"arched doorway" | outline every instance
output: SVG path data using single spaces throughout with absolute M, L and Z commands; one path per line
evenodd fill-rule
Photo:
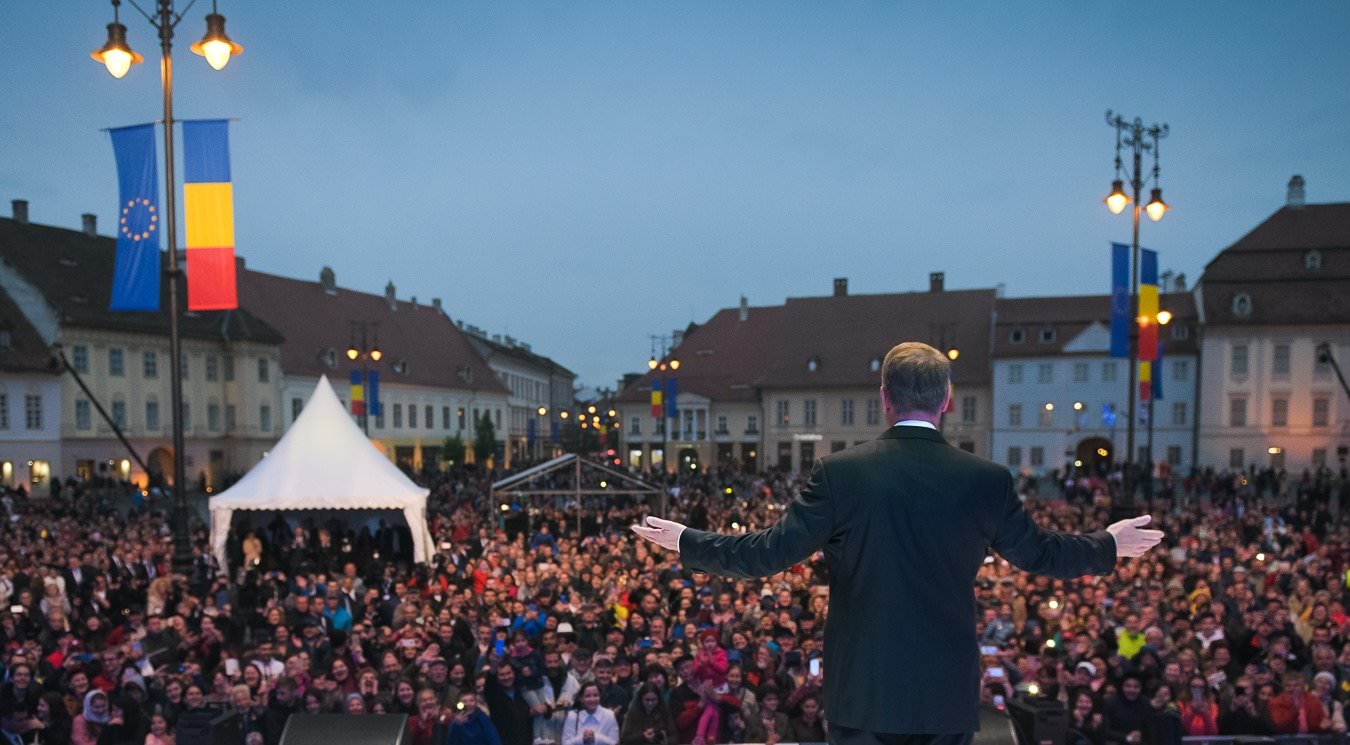
M 1075 451 L 1075 467 L 1086 473 L 1104 476 L 1111 470 L 1114 456 L 1114 447 L 1111 441 L 1102 437 L 1089 437 L 1079 442 Z
M 691 448 L 684 448 L 679 451 L 678 465 L 680 473 L 687 474 L 698 472 L 700 466 L 698 450 Z
M 153 486 L 160 485 L 166 486 L 172 483 L 173 475 L 173 454 L 170 447 L 157 447 L 149 453 L 147 460 L 149 485 Z

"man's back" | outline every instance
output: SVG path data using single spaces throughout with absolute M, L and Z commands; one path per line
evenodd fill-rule
M 686 530 L 679 544 L 689 568 L 740 576 L 763 576 L 777 572 L 821 548 L 830 563 L 830 611 L 825 644 L 827 675 L 825 709 L 829 721 L 852 728 L 895 733 L 959 733 L 977 731 L 979 672 L 972 581 L 991 546 L 1023 569 L 1064 577 L 1110 572 L 1115 562 L 1115 545 L 1109 535 L 1071 536 L 1040 531 L 1024 512 L 1004 468 L 947 445 L 937 431 L 917 426 L 896 426 L 872 442 L 831 455 L 818 463 L 806 488 L 779 525 L 763 533 L 732 537 Z

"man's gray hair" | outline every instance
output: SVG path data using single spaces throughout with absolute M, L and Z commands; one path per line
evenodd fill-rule
M 937 414 L 947 394 L 950 381 L 950 363 L 947 357 L 936 348 L 922 342 L 905 342 L 894 347 L 887 353 L 882 368 L 882 383 L 891 406 L 896 413 L 921 412 Z

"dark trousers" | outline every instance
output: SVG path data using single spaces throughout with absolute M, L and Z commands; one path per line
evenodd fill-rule
M 828 738 L 830 745 L 971 745 L 975 733 L 945 734 L 908 734 L 882 733 L 856 729 L 832 723 L 828 726 Z

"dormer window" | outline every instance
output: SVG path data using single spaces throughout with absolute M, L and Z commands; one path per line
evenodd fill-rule
M 810 357 L 807 362 L 807 371 L 813 373 L 817 371 L 819 367 L 819 359 L 816 357 Z
M 1317 250 L 1310 250 L 1304 254 L 1304 261 L 1305 269 L 1312 271 L 1320 271 L 1322 268 L 1322 254 Z
M 320 355 L 323 363 L 328 369 L 336 369 L 338 362 L 338 356 L 335 348 L 330 347 L 324 350 Z
M 1238 293 L 1233 297 L 1232 304 L 1232 311 L 1235 316 L 1243 318 L 1251 317 L 1252 311 L 1252 300 L 1249 294 L 1245 293 Z
M 1175 340 L 1184 340 L 1189 338 L 1189 327 L 1185 324 L 1179 323 L 1172 326 L 1172 338 Z
M 878 357 L 874 357 L 870 360 L 869 367 L 870 371 L 874 373 L 879 372 L 881 367 L 881 359 Z
M 1049 343 L 1054 343 L 1056 340 L 1056 332 L 1054 328 L 1042 328 L 1039 333 L 1039 341 L 1044 344 Z
M 1021 328 L 1014 328 L 1009 333 L 1009 343 L 1014 344 L 1021 344 L 1025 342 L 1025 336 L 1026 338 L 1025 330 Z

